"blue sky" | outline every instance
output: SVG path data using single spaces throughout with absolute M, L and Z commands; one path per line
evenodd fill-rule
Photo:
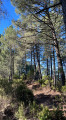
M 4 18 L 3 16 L 0 20 L 0 34 L 2 34 L 4 30 L 5 29 L 12 24 L 12 21 L 11 23 L 12 19 L 16 19 L 15 20 L 19 18 L 19 14 L 18 16 L 15 12 L 15 7 L 13 7 L 13 4 L 12 6 L 10 0 L 3 0 L 4 2 L 3 1 L 4 6 L 3 6 L 7 11 L 7 16 Z

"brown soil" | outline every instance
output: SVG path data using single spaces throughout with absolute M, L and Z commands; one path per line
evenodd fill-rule
M 55 90 L 52 90 L 49 86 L 46 86 L 46 87 L 41 87 L 39 83 L 31 83 L 31 84 L 27 84 L 27 87 L 32 90 L 33 92 L 35 99 L 38 105 L 39 104 L 39 105 L 43 104 L 44 106 L 48 106 L 51 111 L 53 109 L 53 107 L 57 108 L 57 106 L 62 105 L 62 106 L 65 106 L 65 103 L 66 101 L 65 101 L 66 100 L 66 96 L 62 95 L 61 93 Z M 64 111 L 66 111 L 66 109 L 64 109 L 64 107 L 63 108 Z M 63 97 L 61 98 L 61 96 Z M 66 116 L 66 114 L 64 114 Z M 65 108 L 66 108 L 66 107 Z

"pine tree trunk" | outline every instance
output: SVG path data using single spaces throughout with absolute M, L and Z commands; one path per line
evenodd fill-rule
M 12 82 L 12 49 L 10 47 L 10 79 Z
M 55 55 L 54 46 L 53 49 L 53 67 L 54 79 L 54 85 L 56 88 L 56 76 L 55 65 Z
M 35 48 L 33 46 L 33 52 L 34 64 L 34 80 L 35 78 L 36 72 L 36 68 L 35 57 Z
M 26 51 L 25 53 L 25 72 L 27 75 L 27 70 L 26 59 Z
M 20 78 L 20 69 L 19 71 L 19 80 Z
M 10 74 L 9 77 L 8 82 L 10 82 Z
M 36 55 L 38 66 L 39 78 L 40 80 L 42 78 L 40 65 L 40 58 L 39 47 L 40 46 L 36 45 Z
M 13 50 L 12 62 L 12 73 L 14 77 L 14 52 Z
M 31 70 L 32 68 L 32 49 L 31 51 Z
M 61 77 L 62 83 L 62 85 L 65 85 L 65 75 L 63 69 L 62 60 L 60 56 L 60 53 L 58 43 L 55 33 L 54 29 L 53 31 L 53 34 L 55 46 L 55 48 L 57 56 L 59 69 Z
M 48 75 L 48 57 L 47 59 L 47 77 Z
M 51 66 L 51 81 L 52 79 L 52 56 L 50 54 L 50 58 Z
M 58 71 L 58 82 L 59 80 L 59 69 Z
M 64 21 L 65 27 L 65 32 L 66 30 L 66 0 L 61 0 L 63 12 Z
M 57 56 L 58 64 L 60 72 L 61 77 L 62 85 L 65 85 L 65 75 L 63 69 L 62 60 L 60 54 L 58 42 L 56 36 L 54 27 L 50 17 L 50 15 L 48 11 L 46 11 L 46 13 L 49 19 L 49 23 L 51 27 L 52 34 L 54 43 L 55 49 Z

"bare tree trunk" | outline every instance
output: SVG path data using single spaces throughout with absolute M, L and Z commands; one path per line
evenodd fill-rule
M 10 47 L 10 76 L 9 74 L 10 78 L 9 78 L 11 82 L 12 80 L 12 49 Z
M 19 71 L 19 80 L 20 78 L 20 69 Z
M 35 48 L 33 46 L 33 52 L 34 64 L 34 80 L 35 78 L 36 72 L 36 68 L 35 57 Z
M 14 50 L 12 53 L 12 74 L 14 77 Z
M 32 68 L 32 49 L 31 51 L 31 70 Z
M 51 66 L 51 81 L 52 79 L 52 56 L 50 54 L 50 58 Z
M 14 52 L 13 54 L 13 76 L 14 74 Z
M 56 88 L 56 76 L 55 65 L 55 56 L 54 45 L 53 48 L 53 67 L 54 79 L 54 85 Z
M 42 78 L 40 65 L 40 55 L 39 50 L 39 46 L 36 45 L 36 55 L 38 66 L 39 78 L 40 80 Z
M 62 60 L 60 56 L 60 53 L 58 43 L 55 33 L 55 32 L 54 30 L 53 34 L 55 46 L 55 48 L 57 56 L 59 69 L 61 77 L 62 83 L 62 85 L 65 85 L 65 75 L 63 69 Z
M 63 12 L 64 21 L 65 27 L 65 33 L 66 31 L 66 0 L 61 0 Z
M 49 75 L 48 72 L 48 57 L 47 60 L 47 77 Z
M 62 60 L 60 54 L 58 42 L 56 36 L 54 27 L 50 17 L 50 15 L 48 11 L 46 11 L 46 13 L 49 19 L 49 23 L 51 27 L 52 34 L 54 43 L 55 49 L 57 56 L 58 64 L 61 76 L 62 85 L 65 85 L 65 75 L 63 69 Z
M 25 72 L 27 75 L 27 70 L 26 59 L 26 51 L 25 53 Z
M 10 82 L 10 74 L 9 77 L 8 82 Z
M 58 71 L 58 82 L 59 80 L 59 69 Z

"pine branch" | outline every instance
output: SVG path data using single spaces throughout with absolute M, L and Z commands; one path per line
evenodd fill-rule
M 39 14 L 44 11 L 49 9 L 50 8 L 55 7 L 62 4 L 61 3 L 60 1 L 59 3 L 52 5 L 48 7 L 46 7 L 43 9 L 37 12 L 36 14 Z

